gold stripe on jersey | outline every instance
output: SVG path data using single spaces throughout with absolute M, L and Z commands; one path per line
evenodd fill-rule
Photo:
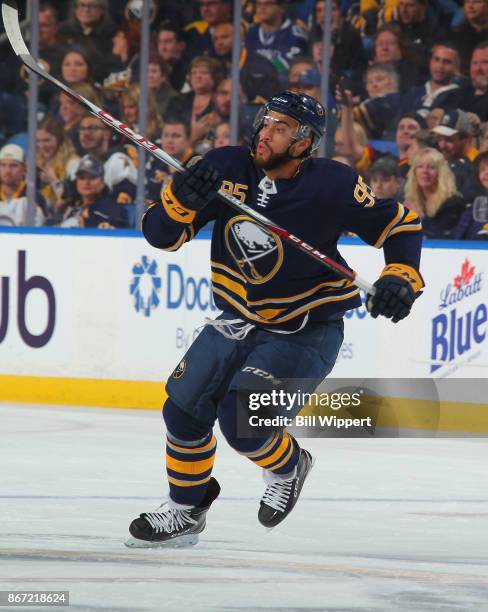
M 245 277 L 241 274 L 225 265 L 212 260 L 211 261 L 211 267 L 223 270 L 227 272 L 231 275 L 237 278 L 238 278 L 244 282 L 246 281 Z
M 422 228 L 419 216 L 413 211 L 407 208 L 399 202 L 397 214 L 393 220 L 389 223 L 383 231 L 380 237 L 374 246 L 378 248 L 382 247 L 385 241 L 392 236 L 404 232 L 420 232 Z
M 277 298 L 267 298 L 260 300 L 248 300 L 246 287 L 237 282 L 227 278 L 226 276 L 212 271 L 212 283 L 222 286 L 239 296 L 244 300 L 248 306 L 260 306 L 268 304 L 290 304 L 311 296 L 320 291 L 329 292 L 348 289 L 355 284 L 351 281 L 346 279 L 335 281 L 324 281 L 303 292 L 289 296 Z M 217 265 L 213 261 L 211 266 L 224 268 L 225 266 Z M 233 270 L 227 269 L 230 274 Z M 246 279 L 242 278 L 243 282 Z
M 345 294 L 334 296 L 327 296 L 311 302 L 306 303 L 297 309 L 272 321 L 273 324 L 277 324 L 284 323 L 297 317 L 307 311 L 327 303 L 351 299 L 359 295 L 359 290 L 356 289 Z M 214 286 L 213 291 L 224 299 L 235 308 L 249 319 L 261 323 L 269 324 L 270 321 L 265 319 L 257 314 L 251 311 L 245 307 L 232 296 L 221 289 Z
M 383 230 L 380 236 L 374 245 L 377 248 L 381 248 L 389 232 L 392 228 L 396 226 L 400 219 L 403 217 L 405 210 L 404 206 L 402 204 L 398 203 L 397 213 L 394 217 Z

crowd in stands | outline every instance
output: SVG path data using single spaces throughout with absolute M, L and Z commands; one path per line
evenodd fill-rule
M 354 167 L 371 185 L 377 197 L 395 197 L 422 216 L 426 238 L 488 240 L 488 0 L 333 0 L 331 20 L 330 83 L 327 156 Z M 35 211 L 28 211 L 26 191 L 27 109 L 30 77 L 5 41 L 0 50 L 0 225 L 24 225 L 99 228 L 135 228 L 135 204 L 139 159 L 138 149 L 48 82 L 39 82 L 37 145 L 37 191 Z M 147 136 L 183 163 L 193 155 L 229 144 L 232 84 L 233 0 L 151 0 L 151 38 L 147 79 L 148 95 Z M 39 59 L 47 71 L 139 132 L 140 63 L 142 0 L 40 0 Z M 320 97 L 326 0 L 242 0 L 241 51 L 239 62 L 239 143 L 248 145 L 256 110 L 271 96 L 285 89 Z M 175 170 L 148 155 L 145 169 L 146 205 L 158 199 L 162 187 Z

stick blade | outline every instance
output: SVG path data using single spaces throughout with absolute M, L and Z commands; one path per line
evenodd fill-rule
M 3 0 L 2 5 L 2 17 L 6 33 L 10 43 L 14 51 L 18 56 L 29 55 L 29 51 L 23 39 L 20 27 L 18 7 L 16 0 Z

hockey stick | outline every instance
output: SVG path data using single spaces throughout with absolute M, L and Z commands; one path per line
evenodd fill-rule
M 141 135 L 131 130 L 127 125 L 113 117 L 82 96 L 76 93 L 63 83 L 55 78 L 36 63 L 24 42 L 20 28 L 18 9 L 16 0 L 3 0 L 2 7 L 2 13 L 5 30 L 10 43 L 15 53 L 23 64 L 32 71 L 57 87 L 74 100 L 88 109 L 92 114 L 139 146 L 144 148 L 155 157 L 179 171 L 183 171 L 185 167 L 177 160 Z M 316 249 L 240 201 L 240 200 L 220 189 L 218 193 L 219 198 L 238 211 L 246 214 L 266 229 L 276 234 L 287 242 L 320 262 L 336 273 L 348 279 L 368 294 L 374 295 L 376 289 L 371 284 L 357 275 L 357 273 L 336 262 L 331 258 Z

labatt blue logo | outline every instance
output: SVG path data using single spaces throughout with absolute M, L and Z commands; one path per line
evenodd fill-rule
M 483 283 L 482 272 L 476 272 L 475 266 L 466 257 L 459 274 L 455 276 L 453 282 L 447 285 L 440 295 L 439 314 L 432 319 L 432 336 L 430 373 L 434 372 L 445 365 L 458 363 L 461 357 L 471 356 L 470 352 L 477 348 L 486 338 L 486 324 L 488 320 L 488 313 L 486 304 L 479 301 L 479 296 Z M 466 304 L 460 305 L 469 301 L 468 310 L 464 309 Z

